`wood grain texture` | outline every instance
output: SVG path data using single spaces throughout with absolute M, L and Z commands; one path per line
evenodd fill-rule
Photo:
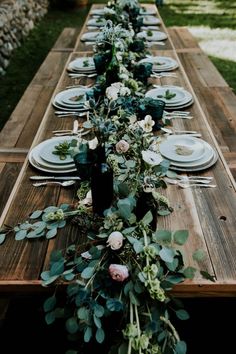
M 177 78 L 164 78 L 160 80 L 151 80 L 156 83 L 180 85 L 193 93 L 195 102 L 192 106 L 187 108 L 195 118 L 191 120 L 173 120 L 174 127 L 184 129 L 197 130 L 202 133 L 203 139 L 209 142 L 219 152 L 219 160 L 215 166 L 201 174 L 213 176 L 218 188 L 212 189 L 192 189 L 184 190 L 174 186 L 170 186 L 163 192 L 169 199 L 174 211 L 170 216 L 158 218 L 158 229 L 164 228 L 172 230 L 188 229 L 190 234 L 189 239 L 184 249 L 184 256 L 188 265 L 196 266 L 208 272 L 216 277 L 216 283 L 204 280 L 198 275 L 193 281 L 189 281 L 176 287 L 173 292 L 181 296 L 236 296 L 236 224 L 235 215 L 236 205 L 235 186 L 230 172 L 218 145 L 205 111 L 199 103 L 198 98 L 195 94 L 179 58 L 173 48 L 152 53 L 171 56 L 180 62 L 180 68 L 176 70 Z M 64 248 L 72 242 L 80 245 L 83 241 L 77 227 L 69 224 L 64 230 L 60 230 L 60 234 L 56 239 L 48 241 L 44 240 L 29 242 L 21 241 L 17 242 L 9 238 L 0 248 L 0 289 L 11 291 L 26 289 L 26 291 L 44 291 L 40 284 L 40 274 L 48 265 L 50 254 L 53 249 Z M 56 205 L 62 202 L 76 203 L 75 192 L 77 188 L 61 189 L 57 187 L 47 187 L 33 188 L 29 179 L 30 175 L 39 173 L 25 162 L 1 217 L 0 222 L 12 225 L 25 219 L 32 210 L 43 208 L 48 205 Z M 53 129 L 71 127 L 71 118 L 56 119 L 50 104 L 46 110 L 32 144 L 33 147 L 39 142 L 50 137 Z M 74 57 L 90 55 L 87 51 L 75 53 L 69 56 L 63 72 L 53 94 L 60 91 L 73 82 L 66 73 L 66 66 Z M 228 112 L 234 112 L 233 98 L 230 94 L 223 112 L 228 118 L 228 125 L 227 132 L 221 136 L 227 142 L 226 135 L 234 123 L 229 119 Z M 201 262 L 193 263 L 192 252 L 199 248 L 204 249 L 207 257 Z M 218 108 L 219 99 L 215 99 L 216 103 L 212 107 L 212 117 Z M 225 87 L 219 87 L 218 95 L 223 94 Z M 0 165 L 1 174 L 4 170 L 5 165 Z M 231 156 L 227 155 L 232 163 Z
M 168 28 L 168 32 L 174 44 L 175 48 L 177 52 L 180 52 L 185 49 L 190 50 L 194 49 L 196 52 L 196 49 L 201 51 L 197 41 L 191 34 L 186 27 L 177 27 L 173 26 Z
M 62 32 L 56 41 L 51 51 L 60 51 L 58 52 L 64 51 L 68 51 L 72 52 L 74 49 L 74 48 L 76 41 L 81 29 L 79 28 L 72 28 L 66 27 L 68 28 L 64 28 Z

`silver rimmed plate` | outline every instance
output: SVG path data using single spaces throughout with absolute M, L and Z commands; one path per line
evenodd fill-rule
M 143 16 L 143 25 L 157 25 L 161 23 L 160 19 L 156 18 L 158 17 L 152 16 Z
M 92 41 L 92 42 L 97 40 L 100 33 L 100 32 L 95 31 L 93 32 L 87 32 L 82 35 L 80 40 L 83 41 Z
M 154 8 L 150 9 L 152 8 L 147 9 L 149 8 L 142 7 L 140 10 L 140 15 L 155 15 L 157 14 L 157 10 Z
M 151 30 L 149 31 L 144 31 L 140 32 L 137 34 L 137 38 L 144 38 L 148 41 L 157 41 L 166 40 L 167 38 L 167 37 L 166 33 L 159 31 Z
M 48 140 L 47 140 L 43 142 L 39 144 L 32 149 L 29 154 L 29 161 L 31 165 L 40 170 L 46 172 L 54 173 L 56 174 L 63 173 L 67 173 L 76 171 L 76 169 L 74 163 L 62 164 L 56 164 L 48 162 L 42 159 L 40 155 L 41 151 L 45 145 L 45 142 L 46 142 L 47 145 Z M 54 138 L 49 140 L 53 140 L 57 141 L 58 138 Z M 64 140 L 68 139 L 68 137 L 63 137 Z M 61 136 L 60 138 L 60 142 L 62 140 Z M 72 139 L 71 136 L 70 139 Z
M 169 71 L 176 69 L 179 65 L 178 65 L 177 61 L 170 57 L 158 56 L 153 56 L 151 57 L 145 58 L 140 61 L 140 63 L 145 62 L 149 62 L 153 64 L 153 66 L 152 70 L 156 72 Z
M 106 21 L 105 19 L 98 17 L 100 18 L 92 18 L 88 20 L 87 24 L 88 26 L 103 27 L 105 25 Z
M 80 71 L 84 72 L 85 71 L 95 71 L 95 64 L 93 58 L 94 57 L 80 57 L 70 62 L 67 69 L 70 71 Z
M 217 162 L 218 158 L 218 154 L 213 148 L 213 156 L 207 163 L 196 166 L 189 166 L 181 167 L 173 165 L 172 164 L 169 168 L 172 170 L 182 172 L 196 172 L 200 171 L 205 170 L 211 167 Z
M 175 108 L 176 106 L 183 105 L 191 101 L 192 99 L 192 95 L 187 91 L 182 88 L 177 86 L 173 86 L 165 85 L 166 86 L 161 86 L 154 89 L 148 91 L 145 95 L 147 97 L 152 97 L 150 98 L 161 100 L 165 102 L 166 106 L 166 108 L 171 107 Z M 170 98 L 169 99 L 165 97 L 167 93 L 176 95 L 174 97 Z
M 170 160 L 180 162 L 192 162 L 198 160 L 204 156 L 205 150 L 205 146 L 202 140 L 194 137 L 189 137 L 185 135 L 174 135 L 162 142 L 159 147 L 161 155 Z
M 66 136 L 65 138 L 61 137 L 62 138 L 55 138 L 44 141 L 41 146 L 39 152 L 39 156 L 45 161 L 51 164 L 63 165 L 68 164 L 73 164 L 73 160 L 71 156 L 69 155 L 66 156 L 65 160 L 61 160 L 59 156 L 52 153 L 56 150 L 55 147 L 60 144 L 66 141 L 68 142 L 72 140 L 73 138 L 68 139 Z

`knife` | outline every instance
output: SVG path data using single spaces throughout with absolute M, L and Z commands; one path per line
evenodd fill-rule
M 30 179 L 33 180 L 80 180 L 81 178 L 77 176 L 30 176 Z

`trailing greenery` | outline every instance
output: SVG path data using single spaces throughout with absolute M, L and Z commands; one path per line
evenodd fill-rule
M 1 77 L 0 94 L 0 104 L 3 109 L 0 114 L 0 130 L 9 117 L 11 113 L 43 61 L 61 32 L 66 27 L 81 27 L 88 12 L 89 6 L 77 9 L 70 7 L 57 8 L 54 6 L 40 23 L 33 29 L 20 48 L 15 51 L 5 76 Z M 236 29 L 236 19 L 235 12 L 224 14 L 223 16 L 210 14 L 178 13 L 174 10 L 170 8 L 170 4 L 177 4 L 179 8 L 183 3 L 186 9 L 190 5 L 198 4 L 199 1 L 184 2 L 178 1 L 165 0 L 165 4 L 160 10 L 162 16 L 167 26 L 207 25 L 213 28 L 224 27 Z M 230 61 L 225 61 L 215 58 L 214 63 L 218 69 L 224 76 L 229 85 L 236 91 L 235 76 L 235 63 Z M 218 8 L 225 9 L 235 8 L 235 0 L 228 0 L 216 1 Z M 92 2 L 94 3 L 105 2 L 98 0 Z M 208 0 L 210 4 L 213 0 Z

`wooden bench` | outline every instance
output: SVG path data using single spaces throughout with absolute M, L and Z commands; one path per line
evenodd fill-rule
M 236 179 L 236 101 L 235 96 L 232 90 L 205 53 L 200 48 L 196 40 L 185 27 L 172 27 L 167 29 L 176 50 L 179 59 L 184 68 L 187 75 L 200 102 L 202 108 L 206 116 L 217 141 L 235 179 Z
M 44 61 L 24 93 L 16 107 L 0 133 L 0 178 L 1 182 L 0 189 L 0 215 L 4 207 L 17 178 L 29 149 L 35 136 L 42 118 L 51 99 L 53 92 L 60 77 L 66 62 L 75 45 L 80 28 L 65 28 L 62 32 Z

